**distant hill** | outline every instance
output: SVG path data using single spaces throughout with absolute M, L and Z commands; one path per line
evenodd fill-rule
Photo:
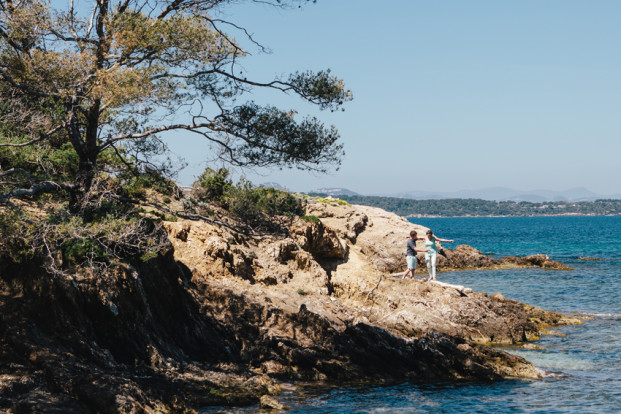
M 467 198 L 415 200 L 404 198 L 369 196 L 340 196 L 338 197 L 350 203 L 377 207 L 404 216 L 428 216 L 451 217 L 476 216 L 530 216 L 553 215 L 621 215 L 621 200 L 605 200 L 572 202 L 564 201 L 548 201 L 540 203 L 536 203 L 525 201 L 497 201 Z
M 547 202 L 576 202 L 602 200 L 621 200 L 621 194 L 611 195 L 603 195 L 597 194 L 585 188 L 579 187 L 562 191 L 556 191 L 541 189 L 529 191 L 522 191 L 504 187 L 488 187 L 474 190 L 464 190 L 448 192 L 410 191 L 406 192 L 383 194 L 372 194 L 367 196 L 374 197 L 403 198 L 403 199 L 422 200 L 473 199 L 502 202 L 506 201 L 540 203 Z M 327 188 L 323 187 L 306 192 L 310 194 L 318 194 L 335 197 L 342 196 L 363 196 L 344 187 L 335 187 Z M 275 182 L 267 182 L 259 185 L 285 191 L 291 190 Z
M 464 190 L 452 192 L 436 192 L 414 191 L 383 195 L 383 196 L 421 200 L 462 199 L 477 199 L 493 201 L 514 201 L 519 202 L 523 201 L 532 202 L 563 201 L 571 202 L 588 201 L 594 201 L 598 199 L 620 199 L 621 195 L 602 195 L 594 193 L 584 188 L 577 188 L 561 191 L 542 190 L 521 191 L 503 187 L 490 187 L 474 190 Z
M 357 193 L 352 191 L 345 188 L 321 188 L 319 189 L 313 190 L 308 193 L 311 194 L 323 194 L 329 196 L 353 196 L 360 195 Z

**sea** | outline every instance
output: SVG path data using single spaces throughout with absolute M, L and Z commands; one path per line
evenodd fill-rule
M 545 349 L 502 348 L 532 362 L 545 374 L 544 378 L 535 380 L 504 380 L 496 382 L 403 382 L 373 386 L 345 385 L 286 389 L 277 399 L 288 407 L 287 413 L 579 413 L 621 413 L 621 216 L 556 216 L 552 217 L 477 217 L 455 218 L 411 218 L 411 222 L 431 228 L 437 237 L 455 240 L 442 245 L 451 248 L 465 243 L 497 259 L 509 255 L 523 256 L 542 253 L 574 269 L 570 271 L 543 270 L 538 268 L 503 270 L 479 270 L 437 273 L 440 281 L 467 286 L 476 291 L 494 293 L 545 309 L 585 318 L 585 324 L 553 328 L 554 335 L 544 335 L 536 344 Z M 204 412 L 234 413 L 259 412 L 257 406 L 240 408 L 211 407 Z

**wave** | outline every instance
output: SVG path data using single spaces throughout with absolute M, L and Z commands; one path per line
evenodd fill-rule
M 582 316 L 598 318 L 611 319 L 621 318 L 621 313 L 604 313 L 584 312 L 576 312 L 574 313 L 578 316 Z
M 543 378 L 567 378 L 570 376 L 567 374 L 562 372 L 556 371 L 550 371 L 539 367 L 535 367 L 536 370 L 541 374 Z

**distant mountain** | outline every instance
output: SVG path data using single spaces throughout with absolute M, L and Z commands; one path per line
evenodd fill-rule
M 415 191 L 392 194 L 387 196 L 419 200 L 432 199 L 450 199 L 454 198 L 469 199 L 479 199 L 493 201 L 523 201 L 534 202 L 557 201 L 568 201 L 572 202 L 583 201 L 593 201 L 599 199 L 617 199 L 621 198 L 619 195 L 611 196 L 605 196 L 594 193 L 584 188 L 575 188 L 563 191 L 539 190 L 525 191 L 521 191 L 503 187 L 490 187 L 476 190 L 464 190 L 453 192 L 429 192 Z
M 288 191 L 288 189 L 287 189 L 279 184 L 280 183 L 272 182 L 267 182 L 259 185 L 260 187 L 271 188 L 278 189 L 276 190 Z
M 602 195 L 594 193 L 585 188 L 580 187 L 561 191 L 554 191 L 541 189 L 529 191 L 522 191 L 504 187 L 489 187 L 481 189 L 446 192 L 413 191 L 387 194 L 368 194 L 372 196 L 393 197 L 418 200 L 459 199 L 479 199 L 491 201 L 514 201 L 518 202 L 523 201 L 537 203 L 549 201 L 566 201 L 570 202 L 587 201 L 594 201 L 598 199 L 621 199 L 621 194 L 611 195 Z M 321 188 L 312 190 L 307 193 L 315 193 L 324 194 L 335 197 L 340 196 L 356 196 L 360 194 L 345 188 L 339 187 L 332 188 Z M 259 185 L 268 188 L 273 188 L 285 191 L 290 191 L 289 189 L 275 182 L 267 182 Z
M 314 193 L 325 194 L 331 196 L 337 196 L 341 195 L 352 196 L 359 195 L 359 194 L 350 190 L 343 188 L 319 188 L 321 189 L 316 189 L 309 192 L 310 193 Z

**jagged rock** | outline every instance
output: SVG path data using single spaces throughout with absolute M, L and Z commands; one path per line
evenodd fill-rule
M 483 254 L 475 248 L 467 245 L 457 245 L 456 250 L 444 249 L 440 252 L 440 256 L 444 256 L 445 261 L 441 263 L 441 267 L 447 267 L 459 269 L 472 268 L 480 268 L 491 267 L 497 264 L 497 261 Z
M 291 259 L 295 257 L 294 251 L 298 250 L 298 245 L 293 239 L 287 238 L 287 239 L 274 243 L 270 249 L 270 253 L 275 260 L 282 262 L 286 262 Z
M 325 226 L 321 223 L 308 222 L 301 220 L 297 220 L 294 224 L 291 229 L 292 234 L 302 249 L 307 251 L 317 258 L 336 258 L 341 259 L 345 257 L 347 251 L 339 239 L 335 232 Z
M 335 231 L 342 237 L 347 239 L 354 244 L 359 233 L 365 229 L 370 222 L 368 216 L 362 211 L 358 209 L 354 209 L 349 206 L 343 205 L 330 205 L 322 203 L 308 204 L 308 214 L 317 216 L 327 225 Z

